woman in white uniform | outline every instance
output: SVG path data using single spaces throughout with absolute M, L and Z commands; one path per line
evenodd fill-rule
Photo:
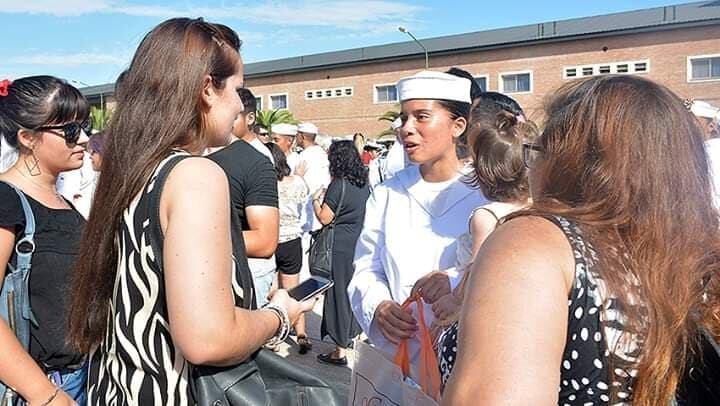
M 351 305 L 355 317 L 373 344 L 390 358 L 396 353 L 398 340 L 414 337 L 417 327 L 414 308 L 408 313 L 399 306 L 409 295 L 416 281 L 421 277 L 437 269 L 450 270 L 444 273 L 438 273 L 433 289 L 447 293 L 459 283 L 462 275 L 455 270 L 457 238 L 466 231 L 467 220 L 473 209 L 486 203 L 481 193 L 469 186 L 456 152 L 457 139 L 465 132 L 471 101 L 469 80 L 443 73 L 425 71 L 398 81 L 402 123 L 399 137 L 410 160 L 415 164 L 399 172 L 392 178 L 376 187 L 367 204 L 364 226 L 356 248 L 355 259 L 355 274 L 348 288 Z M 411 376 L 415 376 L 417 347 L 418 340 L 410 340 L 411 362 Z M 425 314 L 427 326 L 431 324 L 433 316 L 428 305 Z

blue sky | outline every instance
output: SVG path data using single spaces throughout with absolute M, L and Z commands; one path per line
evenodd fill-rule
M 235 0 L 175 1 L 147 0 L 0 0 L 0 80 L 35 74 L 48 74 L 92 85 L 112 82 L 127 65 L 143 35 L 160 22 L 174 16 L 205 17 L 208 21 L 224 23 L 235 29 L 244 41 L 242 53 L 246 63 L 308 54 L 404 41 L 409 39 L 396 28 L 402 24 L 419 39 L 481 30 L 676 4 L 678 1 L 644 0 L 609 0 L 597 2 L 562 0 L 547 2 L 535 0 L 491 1 L 482 0 L 440 1 L 377 0 L 373 1 L 317 0 L 296 1 L 274 0 L 239 1 Z

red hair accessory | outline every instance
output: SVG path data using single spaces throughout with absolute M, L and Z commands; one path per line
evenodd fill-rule
M 9 86 L 10 86 L 12 82 L 10 80 L 6 79 L 1 81 L 0 82 L 0 97 L 3 97 L 8 96 L 9 92 Z

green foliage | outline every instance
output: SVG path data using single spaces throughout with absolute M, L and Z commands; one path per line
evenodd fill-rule
M 99 108 L 92 105 L 90 115 L 92 122 L 93 130 L 101 131 L 105 130 L 109 123 L 113 112 L 105 108 Z
M 400 115 L 400 111 L 396 111 L 400 109 L 399 103 L 394 106 L 396 110 L 392 110 L 386 111 L 383 115 L 378 118 L 378 121 L 386 121 L 390 123 L 394 122 Z M 395 134 L 391 127 L 389 127 L 376 135 L 376 139 L 381 137 Z
M 286 110 L 262 110 L 257 113 L 256 118 L 256 124 L 270 132 L 272 125 L 277 124 L 298 124 L 299 120 L 295 119 L 293 115 L 290 111 Z

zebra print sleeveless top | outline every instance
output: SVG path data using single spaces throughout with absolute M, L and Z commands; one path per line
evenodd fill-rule
M 188 154 L 175 152 L 161 162 L 143 191 L 131 203 L 124 213 L 122 222 L 116 233 L 116 243 L 118 254 L 115 283 L 108 316 L 106 335 L 99 347 L 90 354 L 88 378 L 88 405 L 190 405 L 195 403 L 190 390 L 190 365 L 175 347 L 168 326 L 168 317 L 163 270 L 158 260 L 162 258 L 162 252 L 156 252 L 151 243 L 152 234 L 160 228 L 153 222 L 158 222 L 157 204 L 165 180 L 172 168 L 180 159 L 171 158 Z M 248 270 L 245 257 L 235 248 L 236 255 L 244 264 L 233 261 L 233 288 L 236 304 L 242 303 L 243 291 L 238 272 Z M 234 246 L 239 245 L 244 254 L 244 245 L 240 239 L 237 245 L 234 237 Z

